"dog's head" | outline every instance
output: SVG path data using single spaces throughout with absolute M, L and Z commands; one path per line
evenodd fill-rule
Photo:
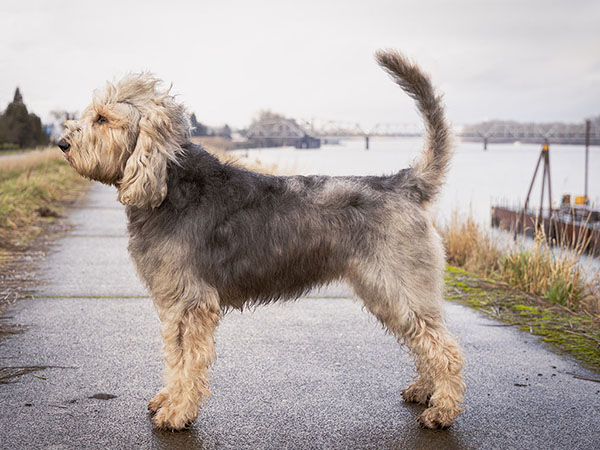
M 58 144 L 71 166 L 83 176 L 108 184 L 114 184 L 119 190 L 118 200 L 122 203 L 142 208 L 154 208 L 161 204 L 167 194 L 167 161 L 176 161 L 182 145 L 189 138 L 190 126 L 189 117 L 184 107 L 176 102 L 169 92 L 157 90 L 159 80 L 148 74 L 131 74 L 115 84 L 108 83 L 105 90 L 96 94 L 92 102 L 83 112 L 80 120 L 65 122 L 66 130 Z

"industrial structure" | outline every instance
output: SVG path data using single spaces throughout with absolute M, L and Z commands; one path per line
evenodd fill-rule
M 319 148 L 321 144 L 320 139 L 310 135 L 294 120 L 281 117 L 277 117 L 269 120 L 262 120 L 254 122 L 247 131 L 246 137 L 254 146 L 263 147 L 292 146 L 305 149 Z

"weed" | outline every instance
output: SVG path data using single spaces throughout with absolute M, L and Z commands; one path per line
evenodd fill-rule
M 499 239 L 491 234 L 489 230 L 476 223 L 471 213 L 466 216 L 455 213 L 448 224 L 440 229 L 443 237 L 449 264 L 504 282 L 523 291 L 544 297 L 555 303 L 571 309 L 585 311 L 595 314 L 600 313 L 600 274 L 597 270 L 585 271 L 581 265 L 582 243 L 552 247 L 541 229 L 535 235 L 532 245 L 523 240 L 501 245 Z

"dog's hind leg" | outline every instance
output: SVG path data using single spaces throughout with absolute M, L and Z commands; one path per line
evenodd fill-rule
M 414 355 L 418 374 L 414 383 L 407 389 L 403 391 L 403 398 L 407 401 L 425 404 L 429 406 L 420 417 L 421 423 L 428 428 L 444 428 L 450 426 L 461 412 L 464 388 L 461 372 L 463 364 L 461 352 L 454 338 L 447 330 L 443 323 L 440 302 L 418 299 L 415 295 L 435 295 L 436 289 L 424 289 L 422 285 L 417 289 L 405 285 L 400 285 L 395 278 L 382 275 L 381 271 L 369 270 L 359 276 L 351 277 L 350 280 L 358 296 L 362 298 L 366 307 L 398 340 L 406 345 Z
M 414 382 L 407 388 L 402 391 L 402 396 L 405 401 L 411 403 L 416 403 L 424 405 L 427 405 L 432 394 L 434 388 L 432 380 L 426 368 L 425 362 L 415 354 L 415 363 L 417 370 L 417 376 Z
M 445 428 L 451 425 L 462 410 L 461 405 L 463 400 L 464 386 L 461 373 L 463 365 L 462 355 L 454 337 L 447 330 L 442 322 L 430 322 L 417 317 L 417 324 L 411 332 L 405 334 L 404 341 L 420 363 L 416 366 L 425 373 L 432 389 L 429 400 L 429 406 L 420 417 L 421 423 L 428 428 Z M 418 388 L 419 378 L 417 382 L 404 392 L 403 397 L 410 402 L 411 388 Z
M 220 318 L 219 308 L 211 307 L 206 302 L 189 305 L 176 305 L 161 314 L 163 343 L 165 366 L 165 388 L 150 401 L 149 409 L 155 412 L 153 422 L 155 426 L 162 429 L 179 430 L 185 428 L 196 418 L 200 404 L 210 395 L 208 384 L 209 368 L 215 358 L 214 333 Z

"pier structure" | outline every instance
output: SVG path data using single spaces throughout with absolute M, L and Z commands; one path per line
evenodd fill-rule
M 290 146 L 294 146 L 297 148 L 319 148 L 321 144 L 321 140 L 308 132 L 293 119 L 281 118 L 274 118 L 271 120 L 262 120 L 251 125 L 248 130 L 247 135 L 248 140 L 258 146 L 263 147 Z

